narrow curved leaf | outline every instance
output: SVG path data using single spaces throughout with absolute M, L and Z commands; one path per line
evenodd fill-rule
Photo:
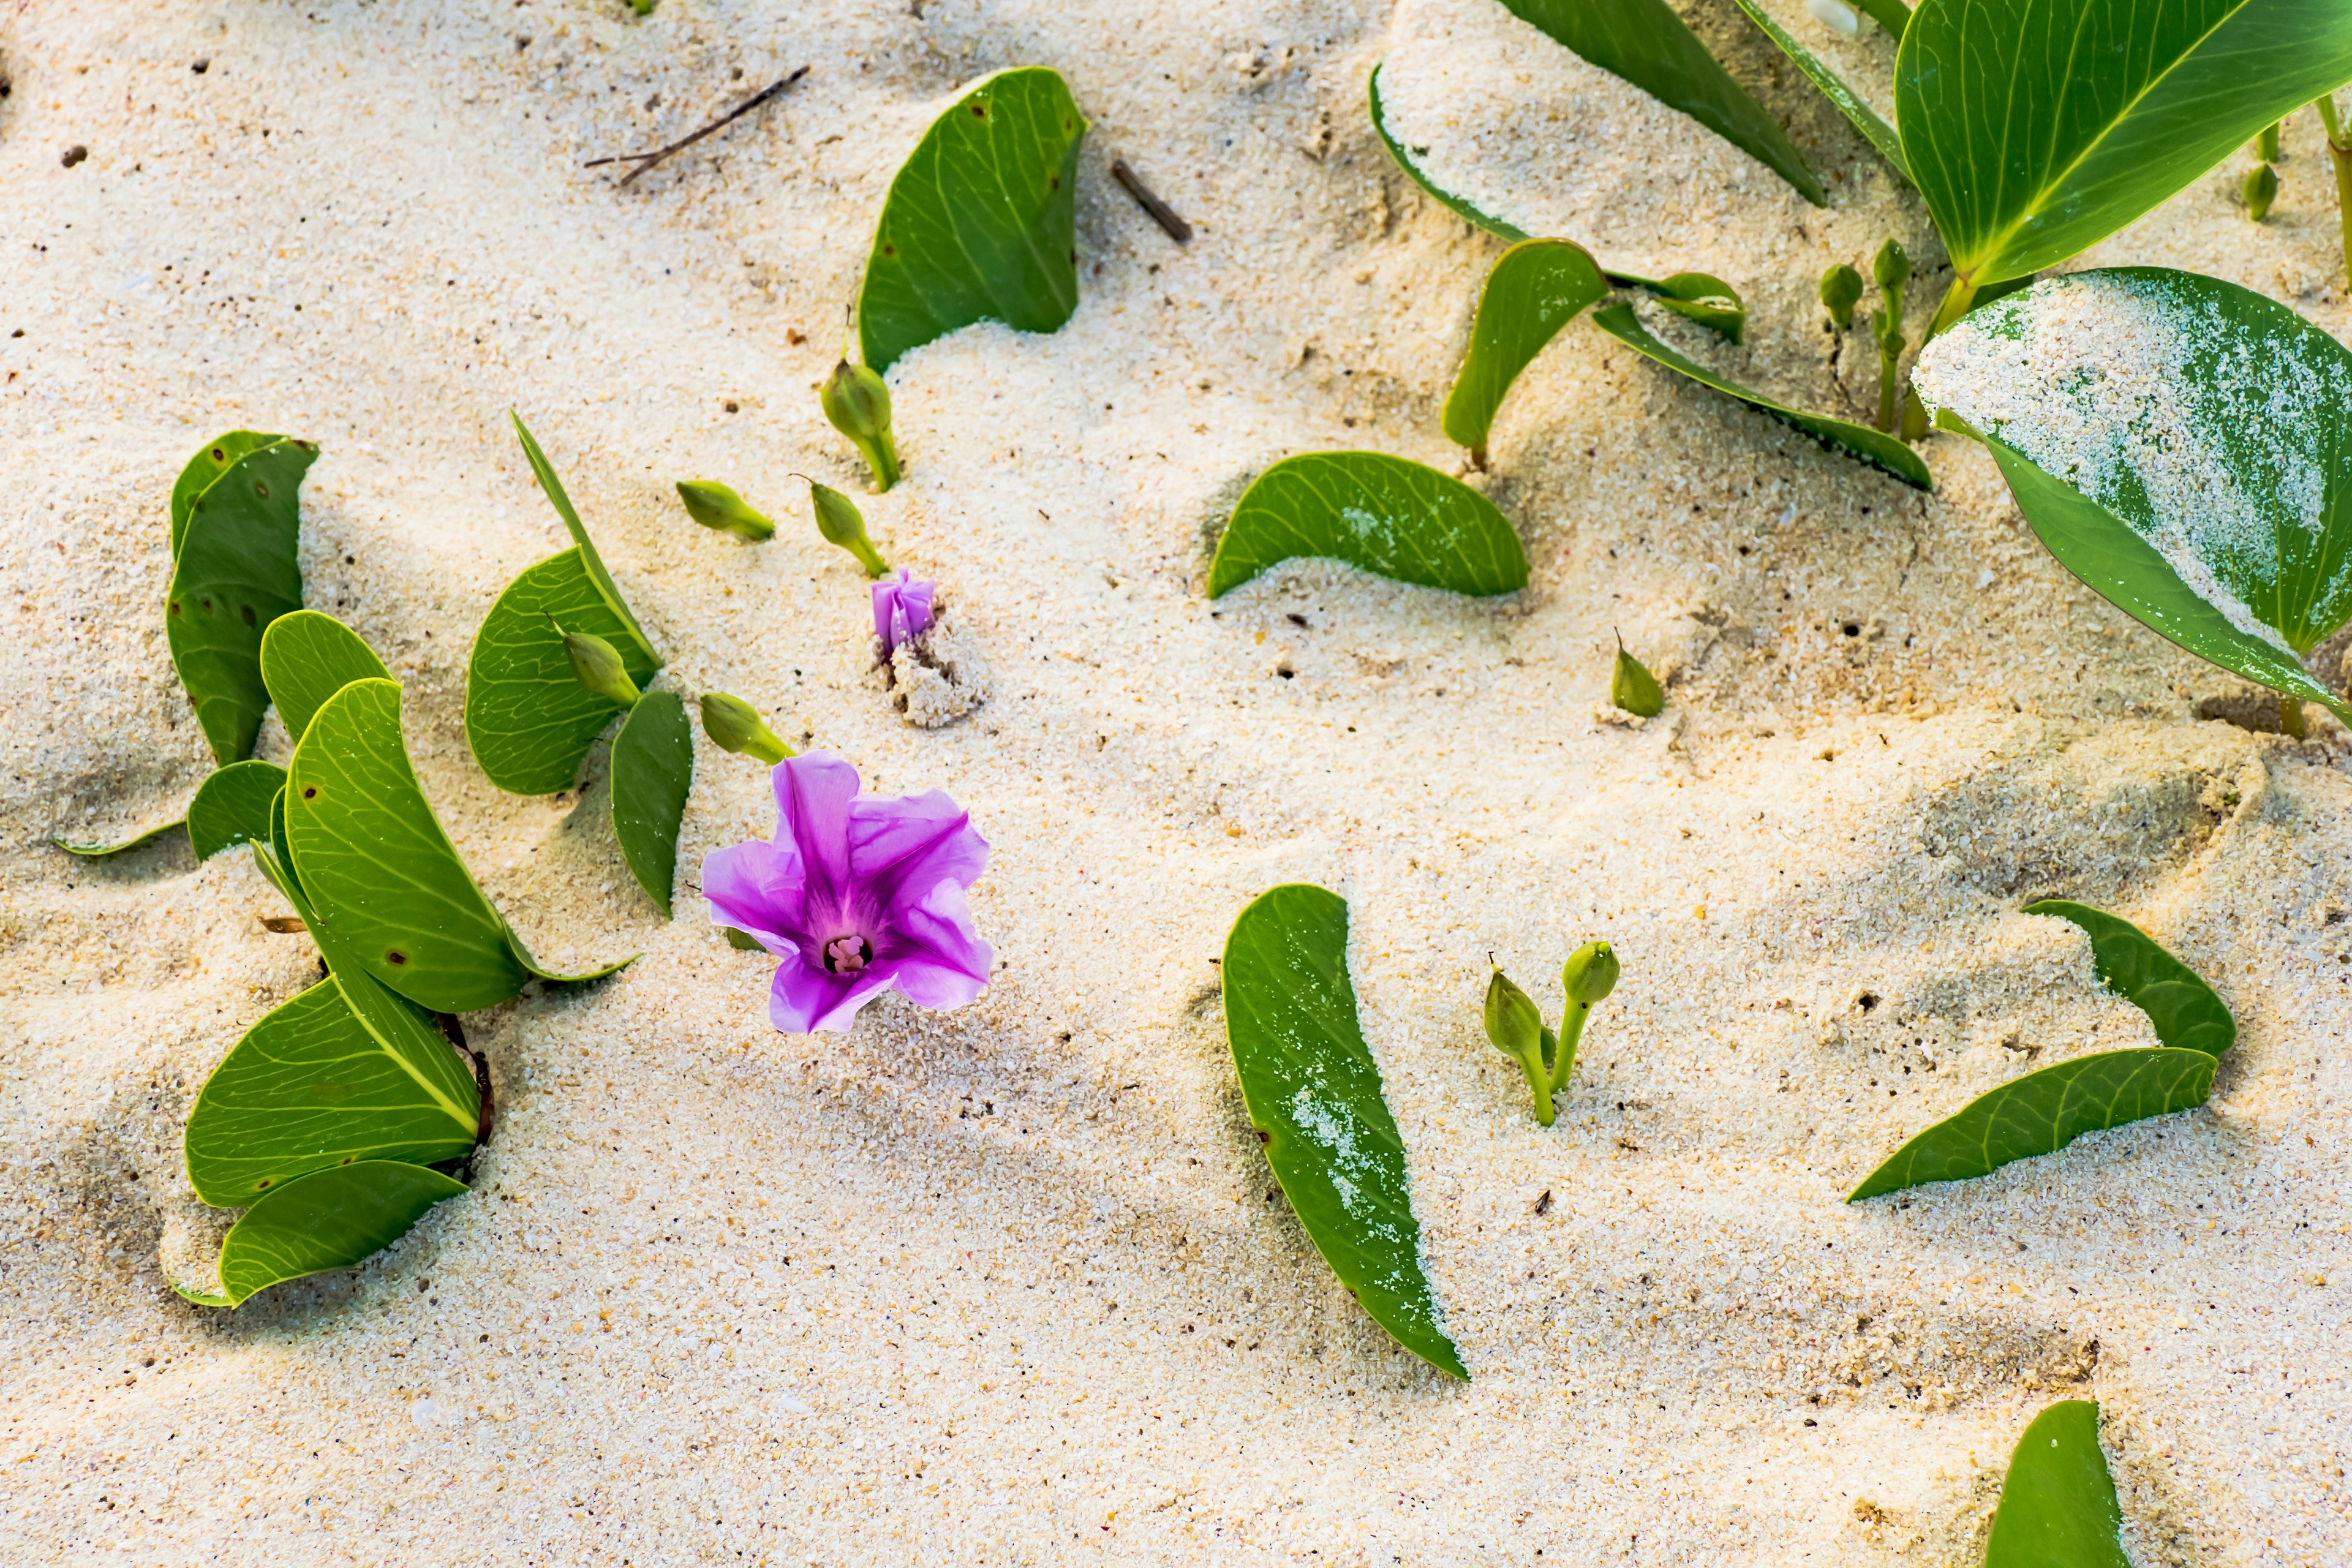
M 1380 81 L 1385 60 L 1376 63 L 1368 79 L 1368 102 L 1371 125 L 1397 164 L 1429 195 L 1469 224 L 1517 244 L 1536 237 L 1503 219 L 1487 213 L 1438 184 L 1423 170 L 1414 153 L 1426 153 L 1427 148 L 1409 149 L 1391 130 L 1381 98 Z
M 1979 285 L 2041 270 L 2065 260 L 2162 204 L 2282 116 L 2352 78 L 2352 0 L 1928 0 L 1913 14 L 1897 55 L 1896 118 L 1911 174 L 1961 279 Z
M 1799 410 L 1731 382 L 1668 346 L 1643 328 L 1631 307 L 1619 302 L 1594 311 L 1593 322 L 1624 344 L 1654 361 L 1738 400 L 1808 435 L 1830 449 L 1842 450 L 1920 489 L 1933 490 L 1934 480 L 1923 459 L 1895 437 L 1847 421 Z
M 615 836 L 635 878 L 667 918 L 670 914 L 680 826 L 691 783 L 693 751 L 692 731 L 681 699 L 672 691 L 648 692 L 632 708 L 614 742 L 612 753 L 612 808 Z
M 305 609 L 289 613 L 274 621 L 263 637 L 259 655 L 260 668 L 269 696 L 291 741 L 299 742 L 318 709 L 342 686 L 355 679 L 391 679 L 389 669 L 361 637 L 339 620 L 321 612 Z
M 2233 1045 L 2237 1030 L 2232 1014 L 2209 984 L 2132 923 L 2112 914 L 2069 900 L 2045 900 L 2024 906 L 2024 913 L 2063 919 L 2080 927 L 2091 940 L 2095 970 L 2104 984 L 2147 1014 L 2162 1046 L 2199 1050 L 2218 1057 Z
M 640 626 L 610 574 L 554 469 L 519 415 L 509 410 L 510 420 L 539 484 L 567 529 L 580 557 L 583 568 L 610 613 L 624 627 L 624 637 L 607 640 L 633 642 L 656 669 L 663 663 L 652 642 Z
M 1759 0 L 1735 0 L 1743 12 L 1862 133 L 1871 144 L 1906 181 L 1910 176 L 1900 140 L 1895 131 L 1831 68 L 1775 19 Z M 1903 0 L 1883 0 L 1899 10 Z M 1898 26 L 1891 29 L 1898 38 L 1906 29 Z M 1872 12 L 1884 24 L 1886 18 Z
M 216 769 L 201 783 L 188 808 L 187 824 L 191 847 L 200 859 L 207 859 L 222 850 L 239 844 L 267 842 L 272 840 L 272 805 L 286 782 L 286 771 L 269 762 L 250 759 Z
M 268 699 L 257 662 L 260 640 L 271 620 L 301 605 L 303 589 L 299 561 L 299 489 L 318 448 L 299 441 L 279 440 L 236 457 L 193 501 L 179 544 L 167 603 L 166 627 L 173 661 L 217 763 L 226 764 L 249 755 Z
M 2139 1120 L 2194 1109 L 2205 1102 L 2218 1060 L 2204 1050 L 2153 1047 L 2096 1053 L 2040 1069 L 1980 1095 L 1954 1115 L 1913 1137 L 1847 1196 L 1851 1203 L 1930 1183 L 1974 1178 L 2017 1160 L 2056 1152 L 2081 1135 Z
M 1207 596 L 1216 598 L 1288 559 L 1328 557 L 1391 579 L 1481 597 L 1511 593 L 1525 586 L 1528 574 L 1524 551 L 1507 519 L 1480 492 L 1425 465 L 1376 452 L 1336 452 L 1301 455 L 1278 461 L 1258 477 L 1238 502 L 1210 565 Z
M 549 617 L 570 630 L 597 635 L 614 646 L 633 680 L 642 688 L 660 667 L 632 637 L 599 592 L 577 548 L 534 564 L 508 585 L 485 619 L 469 656 L 465 715 L 467 742 L 485 774 L 502 790 L 520 795 L 547 795 L 572 787 L 588 751 L 620 710 L 616 703 L 583 687 L 574 674 L 562 637 Z
M 1815 206 L 1826 203 L 1823 191 L 1782 129 L 1727 75 L 1665 0 L 1504 0 L 1507 8 L 1587 60 L 1616 75 L 1710 129 L 1774 171 Z
M 141 830 L 126 839 L 111 843 L 69 840 L 61 837 L 54 837 L 52 841 L 59 848 L 70 854 L 88 858 L 102 858 L 121 853 L 142 846 L 184 826 L 186 818 L 181 817 Z
M 1524 240 L 1505 252 L 1486 279 L 1473 327 L 1469 350 L 1444 408 L 1444 428 L 1449 439 L 1482 454 L 1501 400 L 1517 377 L 1568 321 L 1604 294 L 1608 285 L 1590 254 L 1569 240 Z
M 1077 153 L 1087 126 L 1061 76 L 1048 68 L 1027 66 L 986 77 L 936 120 L 893 180 L 870 252 L 858 300 L 857 321 L 864 362 L 879 374 L 917 347 L 979 321 L 996 321 L 1023 332 L 1053 332 L 1067 321 L 1077 304 L 1074 205 Z
M 1898 42 L 1906 34 L 1914 9 L 1906 0 L 1856 0 L 1857 8 L 1871 17 L 1886 32 Z
M 335 980 L 328 979 L 300 994 L 256 1023 L 208 1077 L 191 1110 L 184 1139 L 189 1177 L 200 1200 L 214 1206 L 238 1207 L 310 1171 L 366 1160 L 394 1160 L 426 1165 L 461 1159 L 474 1147 L 480 1108 L 470 1073 L 438 1070 L 440 1063 L 413 1063 L 385 1049 L 356 1017 Z M 456 1052 L 444 1043 L 438 1055 L 455 1063 Z
M 282 435 L 237 430 L 226 433 L 197 450 L 176 479 L 170 499 L 171 546 L 175 562 L 196 499 L 234 463 L 251 452 L 287 439 Z
M 1443 1324 L 1441 1310 L 1423 1267 L 1402 1139 L 1385 1103 L 1380 1070 L 1363 1038 L 1347 963 L 1349 912 L 1345 900 L 1319 887 L 1296 884 L 1273 888 L 1244 910 L 1227 939 L 1223 967 L 1229 1043 L 1249 1112 L 1277 1180 L 1305 1229 L 1343 1285 L 1401 1344 L 1433 1366 L 1466 1381 L 1469 1374 Z
M 278 1187 L 251 1206 L 226 1237 L 218 1267 L 222 1289 L 217 1299 L 182 1292 L 206 1303 L 235 1306 L 271 1285 L 317 1273 L 356 1266 L 402 1238 L 436 1205 L 467 1190 L 462 1183 L 420 1165 L 389 1161 L 370 1161 L 319 1170 Z
M 2097 1403 L 2069 1399 L 2046 1407 L 2021 1436 L 2004 1480 L 1987 1549 L 1984 1568 L 2132 1568 L 2121 1541 L 2121 1512 L 2111 1474 L 2099 1442 Z
M 2157 268 L 2116 268 L 2062 276 L 1973 310 L 1924 352 L 1916 381 L 1941 426 L 1976 437 L 1990 449 L 2027 521 L 2062 564 L 2126 613 L 2189 651 L 2264 685 L 2327 705 L 2352 722 L 2352 705 L 2305 673 L 2299 656 L 2352 620 L 2352 353 L 2287 308 L 2220 279 Z

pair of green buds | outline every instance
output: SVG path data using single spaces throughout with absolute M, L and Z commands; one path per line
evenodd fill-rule
M 744 700 L 721 692 L 708 692 L 699 699 L 704 729 L 713 743 L 732 753 L 749 755 L 772 765 L 797 752 L 771 730 L 757 709 Z M 573 674 L 582 686 L 628 711 L 644 697 L 628 672 L 619 653 L 609 641 L 593 633 L 565 630 L 550 616 L 549 623 L 561 635 Z
M 1496 967 L 1493 971 L 1485 1004 L 1484 1026 L 1492 1044 L 1521 1065 L 1531 1089 L 1537 1120 L 1547 1128 L 1557 1120 L 1552 1098 L 1569 1084 L 1582 1031 L 1592 1006 L 1611 994 L 1621 974 L 1621 964 L 1607 942 L 1592 941 L 1575 951 L 1562 967 L 1562 985 L 1567 1008 L 1559 1033 L 1545 1025 L 1535 1003 Z
M 730 487 L 715 481 L 678 481 L 676 487 L 685 509 L 697 523 L 756 542 L 772 538 L 776 527 Z M 813 509 L 819 533 L 830 542 L 849 552 L 858 560 L 870 579 L 880 579 L 889 570 L 869 539 L 861 512 L 846 494 L 800 474 L 810 485 Z
M 1903 293 L 1912 269 L 1906 254 L 1897 241 L 1889 237 L 1874 258 L 1872 271 L 1885 303 L 1873 313 L 1870 323 L 1877 347 L 1881 377 L 1877 428 L 1895 432 L 1897 406 L 1902 390 L 1895 368 L 1908 342 L 1902 331 Z M 1853 267 L 1842 263 L 1824 271 L 1819 284 L 1819 296 L 1839 331 L 1850 330 L 1864 289 L 1861 276 Z M 1904 410 L 1903 436 L 1910 440 L 1926 432 L 1924 414 L 1915 408 Z M 1916 432 L 1912 427 L 1914 412 L 1920 415 Z

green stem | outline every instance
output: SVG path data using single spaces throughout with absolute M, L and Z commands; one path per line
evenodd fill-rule
M 1556 1093 L 1567 1086 L 1573 1068 L 1581 1033 L 1591 1011 L 1591 1004 L 1576 1003 L 1570 1005 L 1564 1017 L 1550 1078 L 1550 1090 Z
M 2306 730 L 2301 700 L 2282 691 L 2279 695 L 2281 729 L 2284 732 L 2299 742 L 2306 739 Z
M 875 476 L 877 493 L 887 492 L 900 479 L 900 468 L 892 433 L 886 428 L 877 437 L 872 440 L 852 437 L 867 461 Z
M 1895 408 L 1899 387 L 1898 374 L 1899 357 L 1888 355 L 1882 347 L 1880 353 L 1881 375 L 1879 406 L 1875 427 L 1891 433 L 1896 429 Z
M 1556 1122 L 1556 1112 L 1553 1103 L 1551 1087 L 1538 1055 L 1521 1059 L 1521 1064 L 1530 1085 L 1535 1114 L 1540 1125 L 1549 1127 Z
M 890 569 L 868 541 L 860 539 L 851 542 L 847 547 L 859 561 L 870 580 L 878 580 L 887 575 Z
M 2345 120 L 2337 113 L 2332 92 L 2315 100 L 2327 140 L 2339 203 L 2339 222 L 2348 281 L 2352 281 L 2352 137 L 2348 137 Z
M 1922 340 L 1922 345 L 1931 341 L 1962 317 L 1970 307 L 1978 291 L 1978 284 L 1965 277 L 1956 276 Z

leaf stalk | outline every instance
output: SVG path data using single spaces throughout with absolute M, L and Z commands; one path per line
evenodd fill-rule
M 2348 281 L 2352 281 L 2352 132 L 2347 132 L 2347 119 L 2338 113 L 2332 92 L 2315 100 L 2326 137 L 2339 203 L 2339 224 Z

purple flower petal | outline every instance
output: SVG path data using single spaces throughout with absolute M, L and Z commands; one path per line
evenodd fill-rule
M 883 903 L 894 902 L 903 888 L 909 899 L 919 901 L 938 882 L 950 879 L 968 887 L 984 869 L 989 846 L 969 825 L 970 819 L 943 791 L 932 790 L 919 795 L 886 799 L 863 795 L 849 805 L 850 874 Z
M 783 759 L 772 772 L 779 813 L 776 844 L 793 844 L 804 869 L 808 919 L 821 918 L 842 909 L 851 886 L 847 829 L 850 801 L 859 793 L 859 781 L 854 766 L 830 753 L 813 752 Z
M 704 860 L 702 880 L 714 924 L 741 930 L 759 940 L 772 952 L 797 952 L 797 944 L 785 931 L 803 923 L 806 884 L 797 847 L 755 840 L 710 852 Z
M 899 645 L 927 631 L 932 623 L 936 582 L 912 579 L 909 573 L 901 567 L 896 578 L 886 578 L 871 585 L 871 597 L 876 636 L 881 644 L 881 659 L 887 663 Z
M 919 905 L 903 912 L 894 935 L 908 944 L 898 963 L 893 987 L 920 1006 L 936 1009 L 954 1008 L 974 1000 L 986 986 L 992 965 L 992 948 L 973 933 L 964 890 L 952 881 L 941 881 Z

